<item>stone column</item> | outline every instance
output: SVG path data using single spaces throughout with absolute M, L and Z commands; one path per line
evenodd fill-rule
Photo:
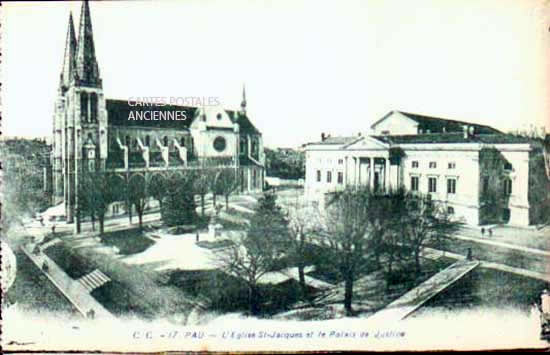
M 372 155 L 369 159 L 370 159 L 369 172 L 369 186 L 372 191 L 374 188 L 374 165 L 375 159 Z
M 390 163 L 388 158 L 385 158 L 384 177 L 384 187 L 386 192 L 389 191 L 391 185 L 390 182 Z

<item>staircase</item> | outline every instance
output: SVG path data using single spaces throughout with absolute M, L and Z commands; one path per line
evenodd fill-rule
M 79 279 L 78 280 L 87 291 L 90 292 L 106 283 L 111 280 L 110 278 L 98 269 L 95 270 Z

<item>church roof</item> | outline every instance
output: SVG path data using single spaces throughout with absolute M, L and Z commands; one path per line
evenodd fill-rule
M 108 124 L 118 126 L 136 127 L 180 129 L 184 130 L 188 129 L 195 115 L 196 108 L 188 106 L 177 106 L 173 105 L 159 106 L 130 106 L 126 100 L 106 99 L 106 109 L 108 113 Z M 184 111 L 186 115 L 187 119 L 183 120 L 153 120 L 129 119 L 132 111 L 134 116 L 136 112 L 143 112 L 146 111 L 154 111 L 167 112 Z
M 430 134 L 401 135 L 375 136 L 372 137 L 384 143 L 397 144 L 441 144 L 464 143 L 506 144 L 523 144 L 530 143 L 529 138 L 508 134 L 476 134 L 470 137 L 465 138 L 463 133 L 434 133 Z
M 230 110 L 226 110 L 226 111 L 231 118 L 233 122 L 238 124 L 240 133 L 249 134 L 256 134 L 260 135 L 261 134 L 259 130 L 255 127 L 245 113 L 243 116 L 243 114 L 235 111 Z
M 473 126 L 476 133 L 483 134 L 490 134 L 503 133 L 489 126 L 472 123 L 463 121 L 453 120 L 411 113 L 400 111 L 391 111 L 373 124 L 371 126 L 372 129 L 379 123 L 395 112 L 399 112 L 401 114 L 418 123 L 418 128 L 423 130 L 425 132 L 428 130 L 433 133 L 440 132 L 438 133 L 453 132 L 463 132 L 463 125 Z
M 198 107 L 173 105 L 157 106 L 130 106 L 126 100 L 106 99 L 106 109 L 108 113 L 108 124 L 116 126 L 157 128 L 187 130 L 196 116 L 198 111 Z M 153 120 L 129 119 L 131 112 L 135 115 L 136 112 L 143 112 L 146 111 L 156 111 L 167 112 L 184 111 L 186 115 L 187 119 L 183 120 Z M 247 116 L 231 110 L 226 110 L 232 121 L 238 123 L 241 134 L 261 134 L 251 122 Z

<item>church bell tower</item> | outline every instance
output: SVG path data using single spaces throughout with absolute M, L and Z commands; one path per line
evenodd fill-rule
M 83 175 L 92 173 L 105 168 L 105 161 L 107 157 L 107 119 L 104 95 L 95 50 L 89 4 L 86 0 L 82 3 L 77 40 L 75 34 L 72 15 L 70 15 L 66 41 L 64 58 L 55 110 L 54 125 L 54 140 L 52 153 L 54 197 L 54 203 L 65 201 L 67 223 L 74 222 L 78 206 L 78 194 Z M 78 222 L 76 228 L 78 233 L 80 227 Z

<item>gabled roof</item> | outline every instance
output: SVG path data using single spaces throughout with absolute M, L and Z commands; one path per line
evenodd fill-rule
M 374 136 L 372 137 L 384 143 L 397 144 L 436 144 L 469 143 L 502 144 L 523 144 L 530 143 L 530 139 L 525 137 L 517 136 L 509 134 L 477 134 L 466 139 L 462 133 L 434 133 L 432 134 L 400 135 L 390 136 Z
M 352 143 L 362 137 L 356 136 L 330 136 L 328 137 L 327 137 L 323 140 L 318 142 L 314 142 L 306 143 L 309 145 L 313 144 L 317 145 L 317 144 L 321 145 L 325 144 L 326 145 L 339 145 L 348 144 Z
M 242 134 L 256 134 L 261 135 L 260 131 L 255 127 L 247 116 L 247 115 L 236 111 L 230 110 L 226 110 L 226 111 L 233 122 L 239 124 L 239 132 Z
M 400 111 L 391 111 L 371 125 L 372 128 L 392 114 L 397 112 L 418 123 L 418 128 L 423 130 L 425 132 L 428 130 L 433 133 L 456 132 L 463 132 L 463 125 L 473 126 L 475 130 L 475 133 L 484 134 L 491 134 L 502 133 L 502 132 L 486 125 L 482 125 L 463 121 L 453 120 L 411 113 Z

